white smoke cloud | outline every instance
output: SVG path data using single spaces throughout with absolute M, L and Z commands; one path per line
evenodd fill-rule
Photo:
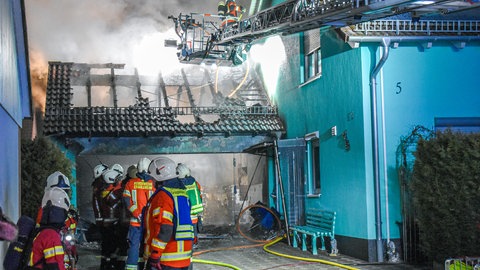
M 48 73 L 48 61 L 55 61 L 85 63 L 117 63 L 126 64 L 126 69 L 138 68 L 139 72 L 155 73 L 160 69 L 164 75 L 180 66 L 176 58 L 176 51 L 163 46 L 163 39 L 176 38 L 173 20 L 167 19 L 169 15 L 177 16 L 181 13 L 186 14 L 193 12 L 216 14 L 218 0 L 201 0 L 197 1 L 183 0 L 67 0 L 25 0 L 27 30 L 30 53 L 30 62 L 35 64 L 36 69 L 32 75 L 32 83 L 39 86 L 33 88 L 33 97 L 42 97 L 42 100 L 36 100 L 34 104 L 44 104 L 46 85 L 44 76 Z M 38 78 L 43 78 L 40 83 L 35 82 Z
M 173 27 L 173 22 L 168 19 L 168 15 L 177 16 L 180 12 L 185 13 L 196 12 L 215 13 L 217 2 L 204 0 L 198 1 L 152 0 L 111 0 L 107 1 L 89 0 L 76 1 L 70 0 L 26 0 L 26 6 L 27 28 L 30 47 L 43 53 L 45 59 L 63 61 L 86 62 L 112 62 L 131 63 L 133 47 L 142 40 L 145 35 L 164 33 Z

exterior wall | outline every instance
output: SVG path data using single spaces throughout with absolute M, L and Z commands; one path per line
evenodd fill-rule
M 421 125 L 433 130 L 435 117 L 478 117 L 480 113 L 480 95 L 478 83 L 478 71 L 480 67 L 480 43 L 469 43 L 465 48 L 460 50 L 454 49 L 451 43 L 434 43 L 432 48 L 428 49 L 421 48 L 416 44 L 402 44 L 396 49 L 390 49 L 390 53 L 381 73 L 377 77 L 378 114 L 381 118 L 381 92 L 384 91 L 385 123 L 386 166 L 388 185 L 388 203 L 390 231 L 390 237 L 395 238 L 400 238 L 400 229 L 395 222 L 402 221 L 401 209 L 400 186 L 397 170 L 397 150 L 402 137 L 408 136 L 416 125 Z M 368 78 L 368 71 L 371 70 L 380 57 L 377 45 L 361 47 L 364 74 L 362 78 Z M 384 238 L 387 237 L 386 219 L 385 181 L 384 167 L 380 166 L 382 198 L 382 229 Z M 379 128 L 380 163 L 383 163 L 383 147 L 382 122 L 380 118 Z M 364 92 L 369 93 L 369 81 L 364 79 L 363 84 Z M 364 97 L 365 108 L 369 108 L 370 102 Z M 366 129 L 367 133 L 371 129 Z
M 23 37 L 23 29 L 21 1 L 0 1 L 0 32 L 3 36 L 0 40 L 0 125 L 2 129 L 0 133 L 0 162 L 2 165 L 0 172 L 0 205 L 3 209 L 3 212 L 11 219 L 16 222 L 20 215 L 20 129 L 23 118 L 31 115 L 31 113 L 26 60 L 26 48 Z M 0 258 L 4 258 L 8 243 L 4 242 L 0 242 Z
M 322 189 L 320 198 L 306 198 L 306 208 L 322 208 L 337 211 L 336 235 L 353 238 L 372 239 L 375 235 L 374 224 L 373 181 L 367 175 L 368 171 L 365 167 L 369 162 L 365 155 L 366 139 L 364 132 L 364 117 L 362 85 L 362 70 L 361 55 L 359 50 L 352 50 L 337 37 L 334 32 L 324 32 L 322 36 L 322 77 L 298 88 L 300 80 L 283 80 L 286 76 L 280 76 L 278 85 L 283 85 L 277 89 L 275 98 L 282 118 L 285 122 L 287 127 L 287 138 L 301 137 L 310 132 L 319 131 L 320 137 L 320 157 L 321 185 Z M 285 72 L 300 74 L 300 60 L 298 38 L 295 45 L 285 45 L 289 48 L 287 65 Z M 341 135 L 343 131 L 347 133 L 351 147 L 348 152 L 345 148 L 345 142 Z M 332 126 L 337 126 L 338 136 L 332 138 L 331 131 Z M 345 254 L 344 250 L 340 251 Z
M 21 204 L 20 197 L 20 152 L 19 127 L 11 118 L 9 114 L 0 106 L 0 122 L 3 130 L 0 134 L 0 163 L 2 164 L 2 168 L 0 171 L 0 207 L 2 207 L 3 211 L 12 221 L 16 222 L 20 215 L 20 208 Z M 9 243 L 1 241 L 0 244 L 0 256 L 2 262 Z
M 320 145 L 321 196 L 317 198 L 306 198 L 306 208 L 324 208 L 337 211 L 337 221 L 336 232 L 341 253 L 376 262 L 376 236 L 375 203 L 372 149 L 370 73 L 380 59 L 379 44 L 371 45 L 364 44 L 358 49 L 351 49 L 332 31 L 322 32 L 322 77 L 299 87 L 299 75 L 301 58 L 299 36 L 283 38 L 288 57 L 286 64 L 281 68 L 283 73 L 278 79 L 278 86 L 274 98 L 287 128 L 286 138 L 300 138 L 309 132 L 320 131 Z M 396 151 L 402 136 L 407 136 L 417 124 L 433 129 L 434 117 L 478 117 L 480 113 L 478 105 L 480 101 L 479 89 L 476 79 L 480 64 L 480 52 L 478 44 L 469 44 L 462 50 L 454 49 L 451 44 L 436 44 L 430 49 L 420 49 L 418 44 L 402 44 L 397 49 L 390 49 L 390 55 L 382 71 L 377 77 L 377 96 L 378 106 L 381 197 L 382 239 L 400 240 L 400 228 L 396 222 L 402 222 L 400 188 L 397 174 L 397 160 Z M 384 93 L 387 180 L 384 172 L 381 98 L 382 89 Z M 342 132 L 347 133 L 351 149 L 346 151 Z M 331 137 L 330 130 L 335 125 L 339 136 Z M 388 204 L 386 200 L 385 179 L 388 181 Z M 387 207 L 389 220 L 385 220 Z

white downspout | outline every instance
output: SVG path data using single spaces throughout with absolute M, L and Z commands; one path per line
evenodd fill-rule
M 388 58 L 389 52 L 390 39 L 383 37 L 382 42 L 384 52 L 381 58 L 371 73 L 370 77 L 371 99 L 371 109 L 372 113 L 371 117 L 372 125 L 372 143 L 374 182 L 375 204 L 376 236 L 377 258 L 378 262 L 383 262 L 384 260 L 382 234 L 381 196 L 380 195 L 380 168 L 379 153 L 378 130 L 377 102 L 376 85 L 376 77 L 377 75 Z
M 387 261 L 390 262 L 399 262 L 399 255 L 396 251 L 395 243 L 391 241 L 390 236 L 389 208 L 389 199 L 388 174 L 387 155 L 386 132 L 385 108 L 384 87 L 384 83 L 383 68 L 380 71 L 380 87 L 381 95 L 382 129 L 383 153 L 383 168 L 384 178 L 385 200 L 385 209 L 386 231 L 387 243 L 386 247 Z M 384 52 L 380 51 L 381 55 Z

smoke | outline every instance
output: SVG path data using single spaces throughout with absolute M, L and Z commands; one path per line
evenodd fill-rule
M 29 53 L 30 55 L 30 76 L 31 80 L 32 94 L 33 104 L 34 108 L 40 109 L 43 112 L 45 109 L 46 91 L 48 75 L 48 65 L 42 53 L 36 50 L 31 49 Z
M 149 61 L 161 64 L 166 54 L 172 51 L 163 51 L 163 39 L 176 37 L 173 30 L 174 24 L 167 16 L 193 12 L 206 13 L 215 13 L 217 8 L 217 1 L 207 0 L 194 1 L 184 0 L 86 0 L 79 1 L 69 0 L 27 0 L 25 4 L 28 40 L 29 44 L 33 96 L 35 106 L 43 111 L 45 102 L 46 81 L 48 70 L 48 61 L 76 62 L 81 63 L 123 63 L 131 67 L 139 65 L 138 55 L 148 59 L 148 53 L 139 54 L 145 47 L 145 40 L 154 40 L 158 51 Z M 166 66 L 171 67 L 171 63 L 167 62 Z

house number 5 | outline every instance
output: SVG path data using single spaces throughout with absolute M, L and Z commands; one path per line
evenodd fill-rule
M 396 91 L 395 93 L 398 94 L 400 94 L 402 90 L 401 83 L 402 82 L 398 82 L 396 85 L 397 90 Z

